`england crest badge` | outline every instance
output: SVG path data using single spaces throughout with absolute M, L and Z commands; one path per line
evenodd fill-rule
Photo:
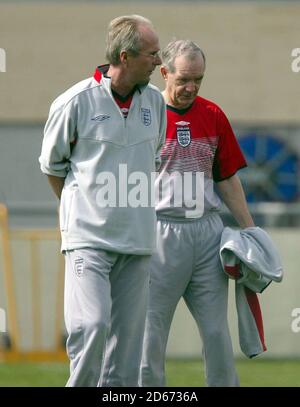
M 142 123 L 146 126 L 150 126 L 151 122 L 151 113 L 150 109 L 146 108 L 141 108 L 141 117 Z
M 78 277 L 82 277 L 83 273 L 84 263 L 84 259 L 80 257 L 76 257 L 75 260 L 75 272 Z
M 181 145 L 183 147 L 187 147 L 191 142 L 191 132 L 189 126 L 190 122 L 180 121 L 178 122 L 176 122 L 177 128 L 176 127 L 177 136 L 177 140 L 180 146 Z

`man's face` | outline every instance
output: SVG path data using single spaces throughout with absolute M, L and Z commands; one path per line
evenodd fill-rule
M 170 72 L 164 67 L 161 68 L 161 72 L 166 82 L 166 88 L 165 92 L 167 99 L 167 103 L 178 109 L 184 109 L 188 107 L 192 104 L 198 93 L 204 75 L 205 67 L 205 63 L 201 55 L 196 54 L 191 57 L 187 57 L 186 55 L 181 55 L 175 59 L 174 64 L 175 72 Z
M 150 77 L 153 72 L 157 66 L 161 64 L 161 60 L 159 54 L 160 49 L 159 42 L 157 35 L 148 27 L 144 27 L 141 31 L 142 31 L 142 45 L 140 51 L 137 55 L 132 56 L 129 60 L 129 65 L 130 75 L 134 83 L 138 85 L 146 85 L 150 81 Z

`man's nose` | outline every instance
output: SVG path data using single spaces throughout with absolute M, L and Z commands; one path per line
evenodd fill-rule
M 161 58 L 159 54 L 157 54 L 156 57 L 155 61 L 155 65 L 161 65 L 162 63 L 162 62 Z
M 197 87 L 195 83 L 193 82 L 188 82 L 187 84 L 186 82 L 185 90 L 192 93 L 193 92 L 195 92 Z

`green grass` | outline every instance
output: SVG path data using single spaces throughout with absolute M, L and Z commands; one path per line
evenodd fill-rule
M 64 386 L 68 376 L 69 369 L 68 364 L 64 363 L 16 363 L 13 362 L 9 363 L 0 363 L 0 387 L 17 387 L 21 386 L 38 387 L 53 387 L 57 386 L 59 387 Z
M 244 359 L 236 361 L 236 365 L 242 386 L 263 387 L 300 387 L 300 360 L 261 360 L 263 359 L 251 360 Z M 21 386 L 29 386 L 34 387 L 43 386 L 48 387 L 57 386 L 59 387 L 64 386 L 68 376 L 68 364 L 64 363 L 0 363 L 0 386 L 14 387 Z M 167 375 L 167 384 L 171 387 L 195 387 L 204 386 L 204 373 L 202 361 L 196 360 L 168 360 L 166 369 Z
M 236 367 L 240 380 L 241 387 L 300 387 L 300 360 L 264 360 L 260 359 L 254 360 L 241 359 L 236 361 Z M 202 361 L 193 360 L 189 361 L 179 360 L 169 360 L 166 367 L 167 381 L 168 386 L 189 386 L 194 387 L 205 386 L 204 375 L 204 367 Z

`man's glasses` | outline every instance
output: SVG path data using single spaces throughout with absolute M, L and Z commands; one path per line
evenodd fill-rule
M 154 51 L 156 52 L 148 53 L 138 52 L 137 55 L 141 55 L 152 58 L 153 59 L 161 58 L 161 54 L 160 51 Z

